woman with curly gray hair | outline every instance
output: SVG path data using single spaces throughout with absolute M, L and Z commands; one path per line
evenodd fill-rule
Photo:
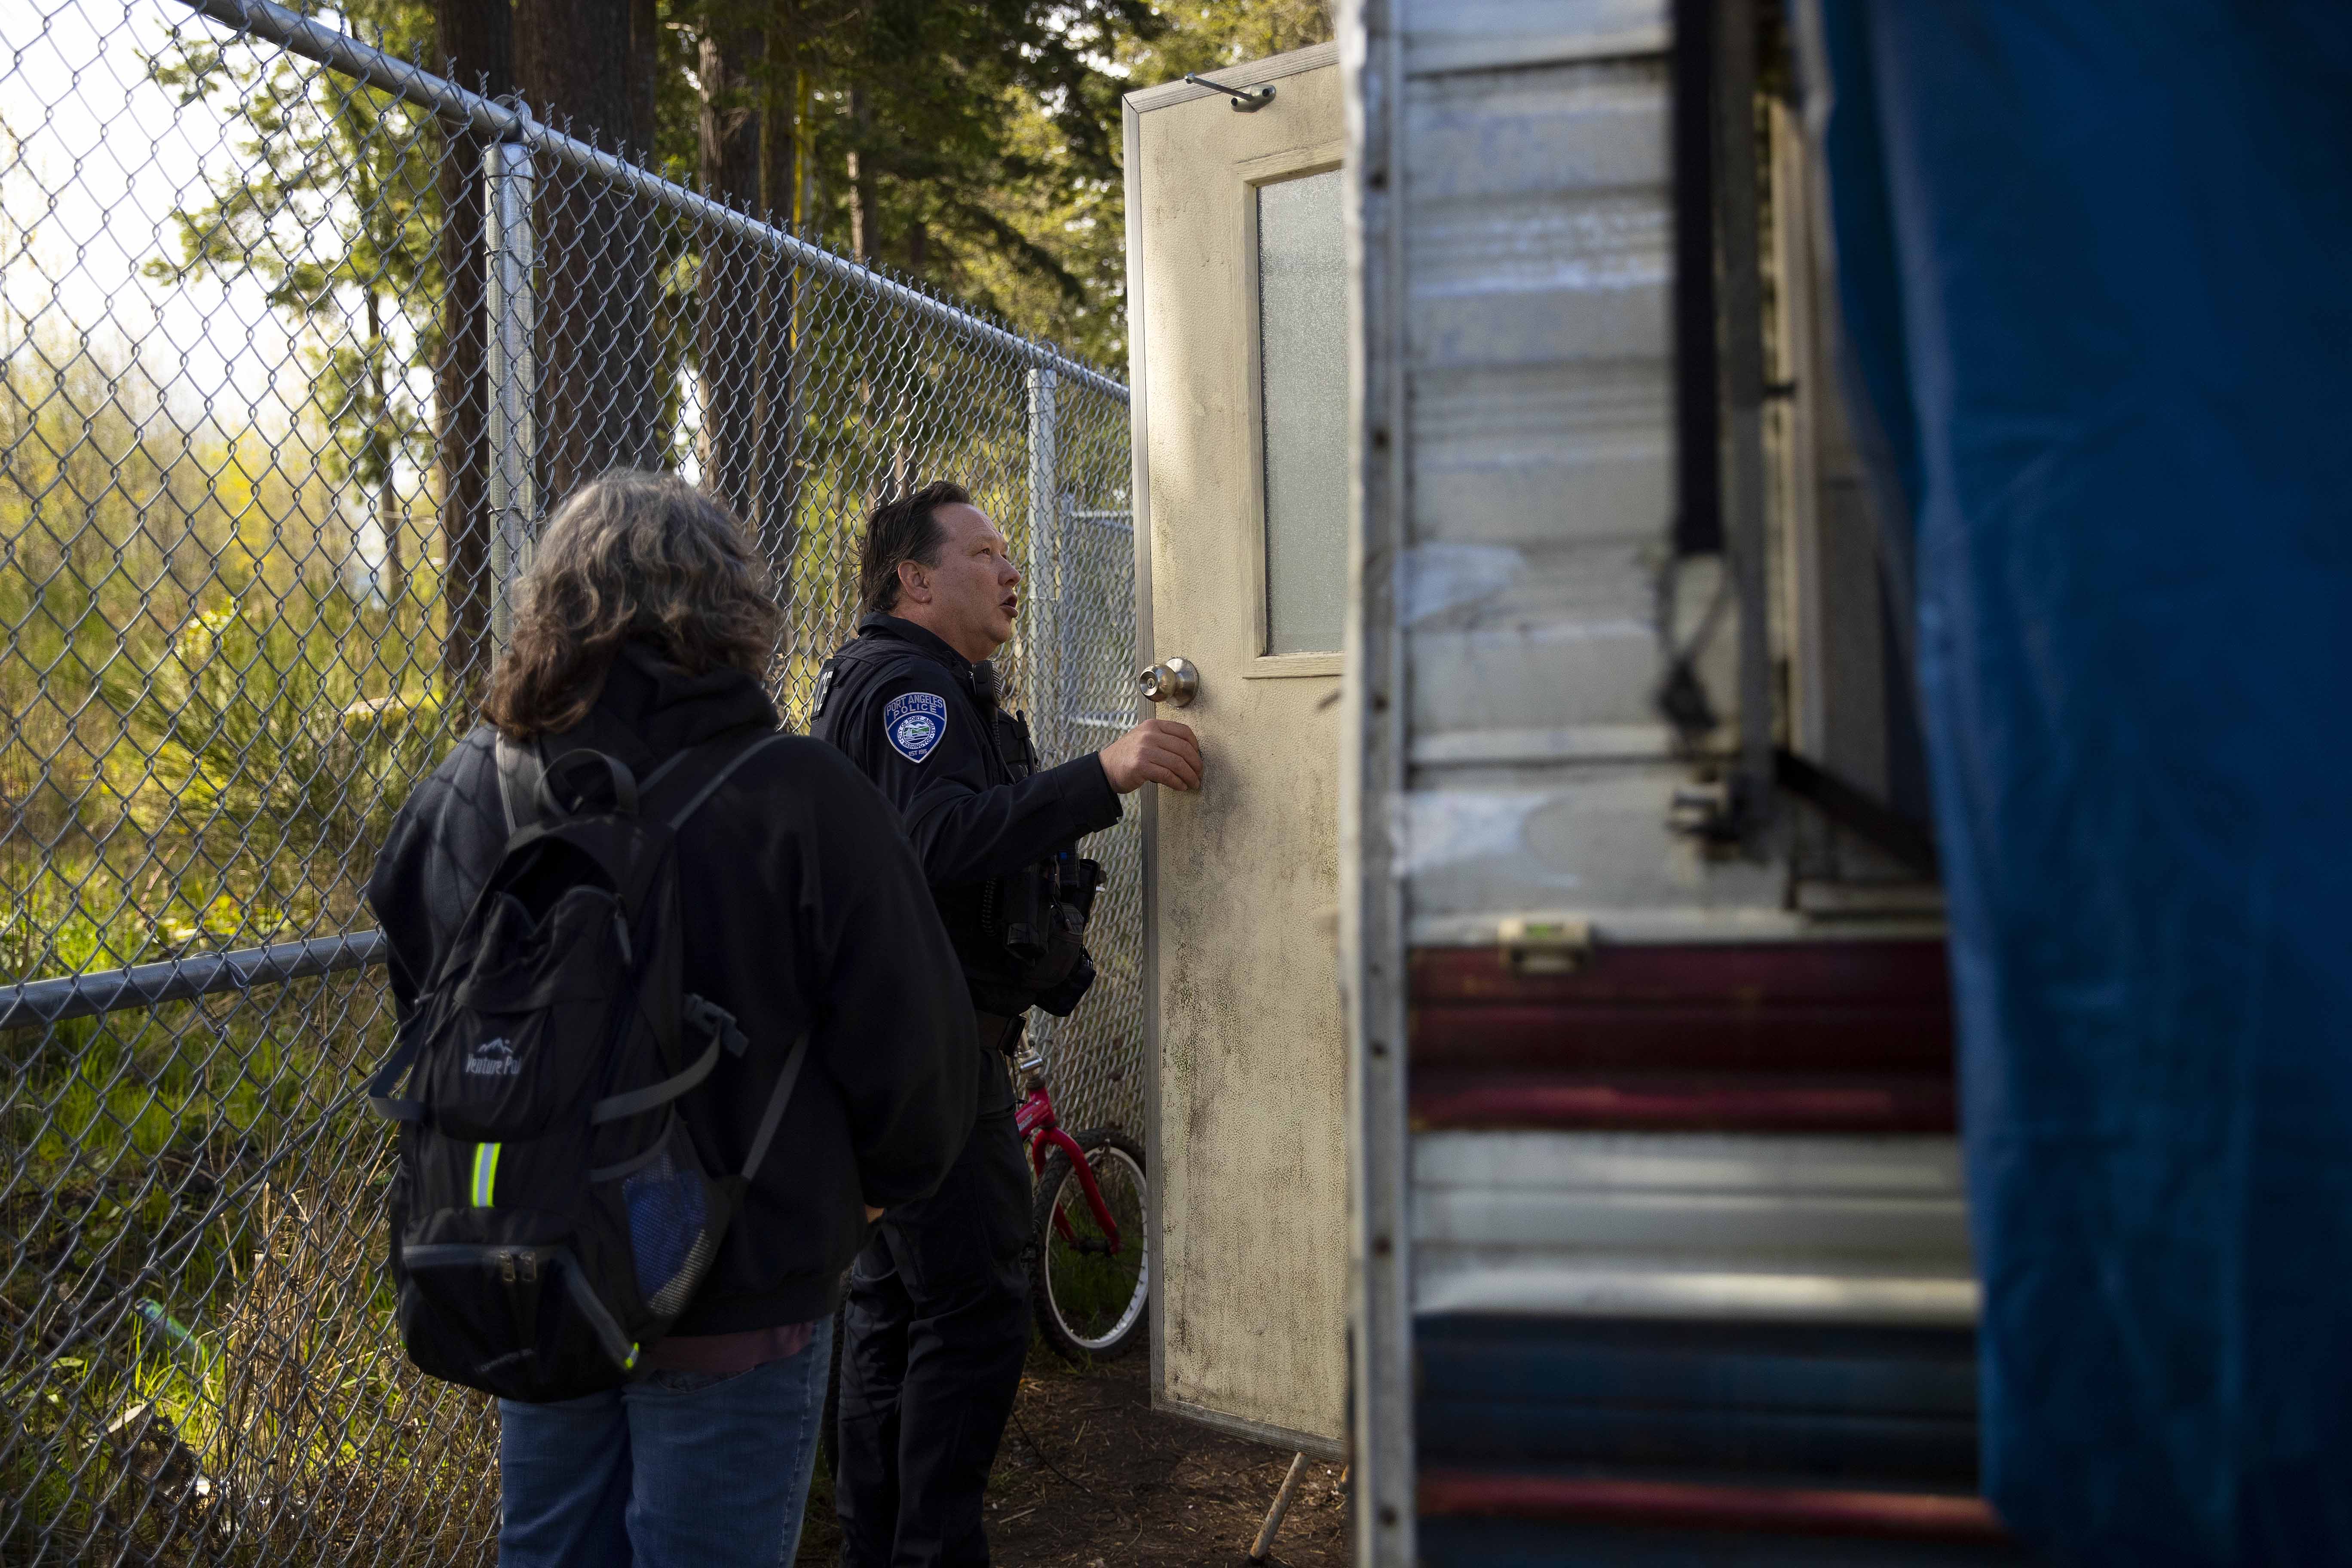
M 493 670 L 484 709 L 501 731 L 517 742 L 570 729 L 587 717 L 615 655 L 632 641 L 690 677 L 730 668 L 759 678 L 772 654 L 782 616 L 742 527 L 724 510 L 675 475 L 618 468 L 577 490 L 545 531 L 523 587 L 510 647 Z
M 544 1405 L 501 1399 L 502 1564 L 771 1564 L 792 1560 L 810 1479 L 841 1279 L 877 1213 L 929 1193 L 951 1166 L 973 1116 L 973 1019 L 952 948 L 890 805 L 836 750 L 797 737 L 774 740 L 743 760 L 676 835 L 686 991 L 731 1012 L 746 1042 L 678 1103 L 688 1131 L 712 1169 L 740 1169 L 793 1042 L 807 1034 L 807 1065 L 709 1274 L 667 1337 L 646 1348 L 638 1377 L 615 1392 Z M 773 656 L 780 617 L 752 543 L 731 515 L 675 476 L 616 469 L 573 493 L 546 529 L 520 595 L 510 644 L 494 669 L 484 705 L 488 717 L 417 789 L 395 820 L 366 893 L 386 935 L 394 999 L 405 1024 L 514 831 L 538 808 L 502 795 L 497 739 L 528 747 L 546 768 L 578 748 L 605 753 L 645 780 L 677 753 L 705 747 L 647 790 L 642 810 L 669 812 L 717 774 L 711 764 L 779 726 L 761 677 Z

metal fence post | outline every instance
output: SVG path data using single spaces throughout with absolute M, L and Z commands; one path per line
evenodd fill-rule
M 1059 502 L 1055 373 L 1033 366 L 1026 374 L 1029 447 L 1027 574 L 1029 586 L 1024 685 L 1043 753 L 1058 762 L 1067 742 L 1065 705 L 1060 701 L 1062 665 L 1060 563 L 1064 521 Z
M 1026 374 L 1029 459 L 1028 488 L 1027 584 L 1023 677 L 1034 740 L 1042 761 L 1064 761 L 1068 728 L 1055 701 L 1060 668 L 1058 550 L 1056 387 L 1055 373 L 1034 365 Z M 1032 1013 L 1032 1048 L 1043 1052 L 1055 1043 L 1057 1021 L 1042 1013 Z
M 485 157 L 486 233 L 489 338 L 488 357 L 489 465 L 488 490 L 491 516 L 492 626 L 495 643 L 502 652 L 510 638 L 514 589 L 528 563 L 535 512 L 533 405 L 535 318 L 533 271 L 536 259 L 531 212 L 534 175 L 531 149 L 520 142 L 501 142 L 488 148 Z
M 1061 605 L 1077 593 L 1083 581 L 1075 553 L 1084 547 L 1079 531 L 1081 524 L 1076 496 L 1066 489 L 1057 494 L 1055 510 L 1056 587 L 1055 712 L 1063 727 L 1063 744 L 1073 751 L 1085 742 L 1076 720 L 1084 706 L 1082 696 L 1083 653 L 1077 642 L 1083 629 L 1076 617 L 1061 612 Z

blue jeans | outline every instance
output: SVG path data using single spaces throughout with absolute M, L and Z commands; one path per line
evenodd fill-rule
M 796 1552 L 824 1403 L 833 1329 L 827 1319 L 802 1353 L 730 1376 L 658 1370 L 619 1391 L 543 1405 L 500 1400 L 501 1568 L 714 1568 L 791 1563 Z

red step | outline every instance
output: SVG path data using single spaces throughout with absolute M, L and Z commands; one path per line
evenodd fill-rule
M 1412 1116 L 1422 1128 L 1894 1132 L 1951 1132 L 1956 1120 L 1948 975 L 1941 942 L 1911 941 L 1599 945 L 1574 973 L 1516 973 L 1496 949 L 1419 949 L 1412 954 L 1410 1034 Z

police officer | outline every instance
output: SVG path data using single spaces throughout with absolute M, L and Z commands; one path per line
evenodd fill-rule
M 1041 769 L 1023 720 L 1000 709 L 991 658 L 1013 634 L 1020 579 L 1003 536 L 961 486 L 939 480 L 875 510 L 860 557 L 860 633 L 821 668 L 812 732 L 843 749 L 897 805 L 961 960 L 975 1011 L 980 1111 L 962 1155 L 935 1195 L 889 1210 L 852 1270 L 842 1364 L 835 1492 L 848 1568 L 988 1563 L 982 1517 L 982 1489 L 1017 1388 L 1030 1329 L 1024 1251 L 1031 1194 L 1005 1066 L 1033 1004 L 1066 1015 L 1093 976 L 1079 939 L 1096 876 L 1074 853 L 1076 841 L 1120 819 L 1118 797 L 1148 783 L 1190 791 L 1202 780 L 1201 752 L 1189 727 L 1156 719 L 1139 725 L 1101 752 Z

